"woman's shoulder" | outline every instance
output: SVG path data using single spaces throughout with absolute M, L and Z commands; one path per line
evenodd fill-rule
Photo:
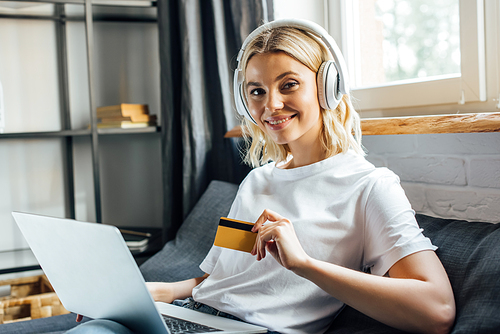
M 364 156 L 354 152 L 350 152 L 338 155 L 335 160 L 330 163 L 330 170 L 324 173 L 331 182 L 354 187 L 360 187 L 369 190 L 376 184 L 382 180 L 386 180 L 393 183 L 399 183 L 399 177 L 389 169 L 385 167 L 377 167 L 365 158 Z
M 256 177 L 271 174 L 274 168 L 276 168 L 276 163 L 272 161 L 269 162 L 265 164 L 254 168 L 248 173 L 247 178 L 250 177 Z
M 258 167 L 253 168 L 247 175 L 240 184 L 240 188 L 246 184 L 251 183 L 258 182 L 259 180 L 263 180 L 268 179 L 271 174 L 275 164 L 274 162 L 270 162 L 266 164 Z

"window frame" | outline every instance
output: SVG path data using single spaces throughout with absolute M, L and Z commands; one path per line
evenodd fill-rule
M 373 87 L 359 88 L 352 88 L 352 94 L 358 101 L 358 105 L 361 110 L 386 109 L 441 104 L 486 101 L 485 46 L 484 0 L 459 0 L 460 23 L 461 75 L 451 75 L 395 82 Z M 349 65 L 350 73 L 355 73 L 353 61 L 349 61 L 355 54 L 353 43 L 346 43 L 352 38 L 354 30 L 347 17 L 352 17 L 353 7 L 358 0 L 341 0 L 340 5 L 340 10 L 330 11 L 329 20 L 330 31 L 340 28 L 333 23 L 342 21 L 341 31 L 342 39 L 345 43 L 345 57 Z M 347 13 L 340 17 L 341 13 Z M 419 94 L 413 94 L 416 90 Z
M 493 0 L 459 0 L 460 11 L 461 67 L 461 75 L 448 75 L 437 77 L 431 77 L 426 80 L 419 79 L 390 83 L 385 85 L 357 89 L 351 88 L 355 106 L 363 118 L 465 113 L 476 112 L 496 112 L 500 107 L 500 75 L 494 73 L 500 73 L 500 32 L 497 31 L 500 26 L 500 4 Z M 307 4 L 322 7 L 324 17 L 318 17 L 316 21 L 325 27 L 336 41 L 345 56 L 348 67 L 352 66 L 350 59 L 353 51 L 348 42 L 351 37 L 349 32 L 347 18 L 344 14 L 352 0 L 317 0 Z

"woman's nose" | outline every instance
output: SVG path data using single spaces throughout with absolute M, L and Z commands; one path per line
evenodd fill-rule
M 272 111 L 279 110 L 283 108 L 284 104 L 283 98 L 281 94 L 277 92 L 269 92 L 265 107 L 266 109 L 272 112 Z

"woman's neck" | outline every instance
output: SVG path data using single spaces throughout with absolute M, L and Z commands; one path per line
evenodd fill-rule
M 286 169 L 290 169 L 304 166 L 312 164 L 323 160 L 327 158 L 326 151 L 318 140 L 318 143 L 316 143 L 307 147 L 297 148 L 299 147 L 290 147 L 290 150 L 292 157 L 289 161 L 279 168 Z

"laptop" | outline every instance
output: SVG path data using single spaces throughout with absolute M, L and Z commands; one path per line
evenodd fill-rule
M 96 319 L 107 319 L 115 321 L 138 333 L 163 334 L 174 334 L 168 327 L 163 318 L 190 321 L 216 330 L 217 333 L 267 333 L 265 328 L 230 319 L 207 314 L 173 305 L 154 301 L 147 288 L 144 279 L 119 230 L 113 226 L 17 212 L 12 212 L 16 222 L 63 305 L 69 311 Z M 207 329 L 198 333 L 214 332 Z

